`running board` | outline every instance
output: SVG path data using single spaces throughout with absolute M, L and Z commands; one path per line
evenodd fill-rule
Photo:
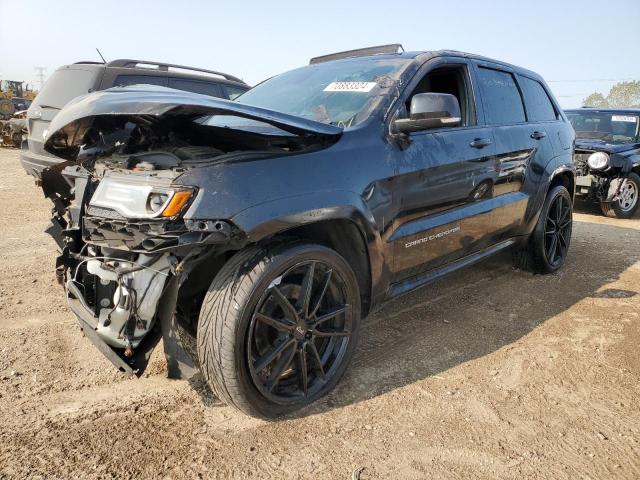
M 500 243 L 471 255 L 465 257 L 441 267 L 403 281 L 391 285 L 387 295 L 387 299 L 395 297 L 430 283 L 459 269 L 464 268 L 510 247 L 516 243 L 516 239 L 510 239 Z

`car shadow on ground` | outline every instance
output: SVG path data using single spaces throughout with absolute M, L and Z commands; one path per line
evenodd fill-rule
M 629 267 L 640 260 L 640 252 L 630 247 L 640 241 L 640 230 L 586 222 L 575 222 L 574 235 L 568 260 L 564 269 L 554 275 L 540 276 L 512 268 L 510 254 L 504 253 L 458 272 L 388 303 L 383 309 L 364 320 L 356 354 L 345 376 L 334 391 L 319 401 L 288 418 L 299 418 L 367 400 L 489 354 L 520 339 L 545 322 L 586 298 L 629 298 L 637 292 L 600 288 L 614 281 Z M 190 382 L 208 407 L 220 405 L 199 374 Z M 621 246 L 614 239 L 624 239 L 630 254 L 620 255 Z
M 625 238 L 630 246 L 640 241 L 640 231 L 606 225 L 576 222 L 577 235 L 588 229 L 596 237 L 588 239 L 575 236 L 565 270 L 550 276 L 538 276 L 511 268 L 510 255 L 504 254 L 458 272 L 427 287 L 390 302 L 382 310 L 365 320 L 358 349 L 351 366 L 337 389 L 326 398 L 304 410 L 300 415 L 308 415 L 369 399 L 491 353 L 518 340 L 540 325 L 588 297 L 630 298 L 637 292 L 615 289 L 600 289 L 616 279 L 628 268 L 640 259 L 639 250 L 620 256 L 620 246 L 600 236 L 606 231 L 608 239 Z

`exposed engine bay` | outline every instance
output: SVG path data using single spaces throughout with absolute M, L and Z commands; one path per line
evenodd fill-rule
M 177 317 L 177 297 L 179 288 L 188 278 L 194 268 L 215 252 L 222 252 L 242 242 L 242 236 L 229 223 L 220 221 L 186 221 L 179 216 L 189 206 L 196 189 L 187 191 L 186 201 L 179 201 L 178 213 L 165 217 L 160 215 L 173 205 L 178 193 L 169 187 L 169 178 L 161 176 L 141 182 L 147 176 L 131 175 L 105 170 L 101 178 L 80 166 L 67 166 L 61 173 L 70 184 L 73 198 L 54 196 L 54 216 L 48 232 L 57 240 L 61 251 L 56 263 L 58 280 L 64 286 L 70 307 L 79 319 L 83 331 L 121 370 L 131 373 L 142 373 L 151 351 L 161 335 L 160 316 L 164 314 L 167 322 L 175 322 Z M 185 329 L 194 329 L 190 322 L 198 315 L 185 307 L 181 313 Z M 185 290 L 185 302 L 197 305 L 199 292 Z M 128 218 L 130 214 L 139 215 L 140 208 L 149 210 L 144 218 Z M 169 296 L 173 300 L 161 311 L 162 298 Z M 116 199 L 110 205 L 109 197 L 119 197 L 124 201 L 121 206 Z M 181 366 L 173 376 L 184 375 L 185 365 Z M 163 195 L 153 207 L 148 199 Z M 182 362 L 193 363 L 183 353 Z M 125 190 L 128 181 L 132 189 Z M 159 185 L 165 189 L 158 192 Z
M 228 251 L 241 248 L 247 239 L 228 219 L 200 218 L 195 211 L 199 193 L 198 185 L 183 185 L 176 181 L 184 172 L 222 162 L 237 162 L 298 153 L 326 147 L 335 142 L 341 130 L 334 127 L 216 99 L 163 88 L 129 88 L 98 92 L 72 102 L 55 117 L 45 149 L 67 161 L 42 171 L 41 187 L 54 204 L 52 224 L 47 231 L 56 241 L 61 251 L 56 263 L 58 281 L 64 286 L 70 307 L 76 315 L 85 334 L 121 370 L 131 373 L 142 373 L 152 348 L 163 334 L 170 376 L 184 376 L 184 370 L 196 366 L 197 360 L 187 358 L 177 332 L 183 332 L 182 343 L 193 341 L 201 301 L 210 280 L 205 274 Z
M 177 306 L 177 291 L 191 273 L 192 268 L 214 252 L 221 252 L 242 242 L 242 235 L 227 222 L 185 219 L 181 217 L 197 196 L 197 188 L 172 187 L 172 182 L 185 168 L 195 168 L 188 161 L 219 153 L 210 148 L 199 147 L 125 154 L 122 144 L 112 156 L 87 155 L 82 160 L 61 165 L 59 171 L 48 171 L 43 174 L 43 187 L 55 204 L 52 226 L 48 230 L 58 243 L 62 253 L 57 261 L 57 277 L 65 289 L 70 307 L 79 319 L 83 330 L 98 346 L 102 341 L 111 351 L 100 348 L 121 370 L 131 373 L 142 373 L 151 350 L 160 337 L 161 329 L 159 323 L 161 299 L 173 287 L 174 300 L 165 313 L 170 321 L 175 321 Z M 186 326 L 198 313 L 183 311 Z M 187 357 L 183 355 L 179 375 L 183 376 Z M 197 304 L 197 298 L 186 298 L 186 302 Z M 197 297 L 200 292 L 191 292 L 191 297 Z
M 91 253 L 74 269 L 73 276 L 67 280 L 66 289 L 76 294 L 81 287 L 85 291 L 81 298 L 88 299 L 98 313 L 98 321 L 95 328 L 99 336 L 108 344 L 117 348 L 124 348 L 126 353 L 130 355 L 153 325 L 158 301 L 162 293 L 173 262 L 178 261 L 167 253 L 156 256 L 136 255 L 134 259 L 127 259 L 121 252 L 107 248 L 99 249 L 91 248 Z M 86 283 L 86 276 L 91 276 L 92 282 Z M 85 282 L 79 282 L 78 276 L 84 277 Z

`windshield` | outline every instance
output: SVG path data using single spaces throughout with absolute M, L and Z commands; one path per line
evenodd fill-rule
M 237 102 L 264 108 L 346 128 L 361 122 L 387 93 L 389 88 L 393 86 L 403 70 L 409 63 L 408 59 L 392 58 L 373 59 L 369 57 L 317 64 L 304 67 L 270 78 L 237 98 Z
M 567 112 L 567 116 L 576 132 L 576 137 L 584 139 L 595 139 L 610 143 L 624 143 L 638 140 L 640 121 L 637 115 L 623 113 L 601 112 Z

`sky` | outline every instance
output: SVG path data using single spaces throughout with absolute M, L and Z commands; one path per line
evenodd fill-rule
M 45 77 L 60 66 L 82 60 L 100 61 L 95 49 L 99 48 L 106 59 L 131 58 L 180 64 L 227 72 L 240 77 L 252 85 L 273 75 L 307 64 L 310 57 L 360 47 L 400 42 L 407 51 L 450 49 L 480 54 L 534 70 L 545 78 L 562 106 L 566 108 L 580 106 L 583 99 L 596 90 L 606 94 L 612 85 L 623 80 L 640 80 L 640 0 L 574 0 L 479 1 L 475 0 L 437 1 L 322 0 L 318 1 L 184 1 L 0 0 L 0 12 L 5 20 L 0 27 L 0 79 L 22 80 L 38 85 L 35 67 L 45 67 Z

